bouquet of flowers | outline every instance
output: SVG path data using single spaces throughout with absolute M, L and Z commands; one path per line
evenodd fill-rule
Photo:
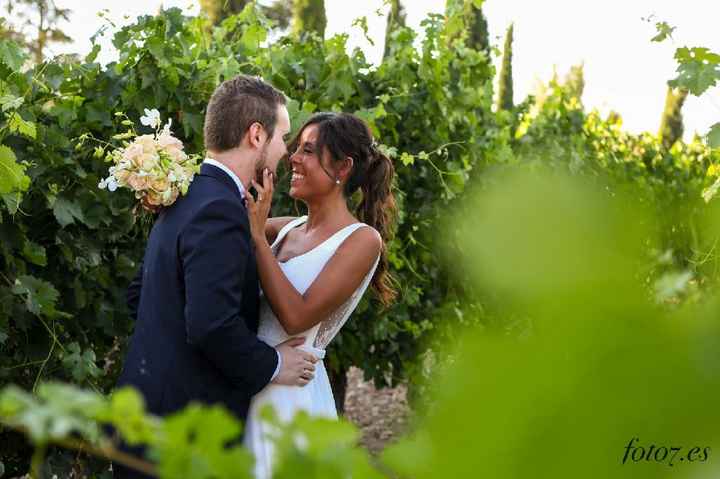
M 144 210 L 156 212 L 164 206 L 171 206 L 180 195 L 186 194 L 189 186 L 195 175 L 199 170 L 198 155 L 188 155 L 184 151 L 182 142 L 172 135 L 170 128 L 172 124 L 171 118 L 163 128 L 159 111 L 144 109 L 145 114 L 140 120 L 142 124 L 156 129 L 154 134 L 137 135 L 132 127 L 132 122 L 126 118 L 122 123 L 131 127 L 129 131 L 113 137 L 124 140 L 122 148 L 112 149 L 106 156 L 106 161 L 113 163 L 109 170 L 109 176 L 99 182 L 99 188 L 114 191 L 119 187 L 131 188 Z

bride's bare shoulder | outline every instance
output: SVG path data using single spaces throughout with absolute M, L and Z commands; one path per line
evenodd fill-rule
M 265 228 L 266 237 L 269 243 L 273 243 L 277 237 L 278 234 L 282 228 L 292 221 L 296 219 L 296 217 L 286 216 L 284 217 L 278 217 L 268 218 Z

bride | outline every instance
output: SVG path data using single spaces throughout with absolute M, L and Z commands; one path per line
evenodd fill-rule
M 383 303 L 388 304 L 394 297 L 387 272 L 386 243 L 395 211 L 395 203 L 391 188 L 394 169 L 391 161 L 379 150 L 365 121 L 351 114 L 319 113 L 308 120 L 291 144 L 289 162 L 292 169 L 289 196 L 306 204 L 309 214 L 298 218 L 282 217 L 268 219 L 273 191 L 273 175 L 266 170 L 261 185 L 253 181 L 257 199 L 247 195 L 251 232 L 255 247 L 262 292 L 258 337 L 273 346 L 295 336 L 304 338 L 302 348 L 318 357 L 314 376 L 309 370 L 305 377 L 309 382 L 303 387 L 269 384 L 253 398 L 245 427 L 244 443 L 256 458 L 255 476 L 260 479 L 272 477 L 273 447 L 267 436 L 271 428 L 258 415 L 265 405 L 272 405 L 281 421 L 289 421 L 297 411 L 303 410 L 311 415 L 338 418 L 327 373 L 322 362 L 327 347 L 356 307 L 367 287 L 371 285 Z M 348 200 L 359 188 L 363 199 L 353 213 L 348 207 Z

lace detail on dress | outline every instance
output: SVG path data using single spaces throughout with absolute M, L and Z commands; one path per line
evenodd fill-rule
M 361 299 L 369 284 L 373 276 L 379 261 L 379 257 L 361 284 L 346 302 L 328 318 L 320 323 L 320 326 L 313 346 L 319 349 L 326 349 L 327 347 L 347 321 Z

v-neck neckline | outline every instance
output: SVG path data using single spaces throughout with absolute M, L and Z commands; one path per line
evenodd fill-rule
M 296 259 L 309 254 L 321 247 L 340 233 L 346 229 L 350 227 L 362 223 L 358 222 L 357 223 L 353 223 L 342 228 L 320 243 L 314 247 L 302 253 L 292 257 L 284 261 L 280 261 L 276 259 L 280 265 L 284 265 Z M 308 217 L 303 217 L 303 221 L 293 226 L 287 230 L 278 243 L 274 246 L 276 249 L 275 253 L 278 253 L 277 249 L 281 248 L 289 233 L 294 229 L 306 223 Z

